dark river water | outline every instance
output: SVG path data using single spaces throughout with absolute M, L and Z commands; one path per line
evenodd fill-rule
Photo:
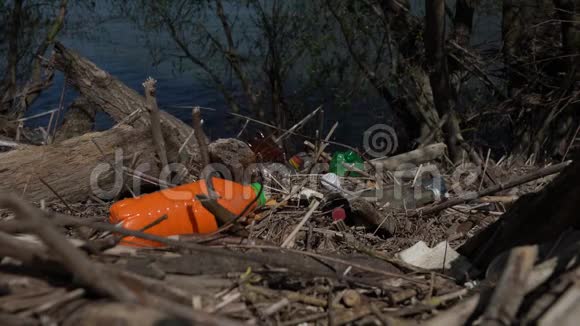
M 179 109 L 171 106 L 183 105 L 209 107 L 217 111 L 204 111 L 204 125 L 210 138 L 231 137 L 237 134 L 244 122 L 226 114 L 227 106 L 220 93 L 213 89 L 196 74 L 190 71 L 181 72 L 175 70 L 170 61 L 164 61 L 160 64 L 156 64 L 145 44 L 143 32 L 138 30 L 132 23 L 123 19 L 113 19 L 100 24 L 94 28 L 86 28 L 91 32 L 80 35 L 74 30 L 69 26 L 78 26 L 78 20 L 73 24 L 67 24 L 58 38 L 64 45 L 77 51 L 117 78 L 130 87 L 142 93 L 142 82 L 149 76 L 158 80 L 157 96 L 160 107 L 188 123 L 191 121 L 191 109 Z M 357 94 L 353 94 L 355 104 L 348 110 L 336 109 L 331 105 L 325 106 L 326 132 L 335 121 L 341 122 L 333 140 L 360 147 L 364 131 L 376 123 L 389 123 L 391 115 L 385 103 L 377 99 L 357 98 Z M 499 34 L 499 18 L 492 16 L 482 15 L 476 19 L 474 43 L 479 44 L 496 41 Z M 26 115 L 32 115 L 58 107 L 60 94 L 63 86 L 63 75 L 58 73 L 52 88 L 44 92 Z M 96 127 L 98 131 L 110 127 L 112 122 L 105 115 L 99 114 Z M 28 122 L 33 126 L 46 126 L 48 122 L 48 115 Z M 77 95 L 73 89 L 67 89 L 65 93 L 65 108 Z M 422 15 L 421 1 L 413 1 L 413 12 Z M 311 100 L 312 109 L 325 102 L 324 98 Z M 168 35 L 158 34 L 161 41 L 170 42 Z M 321 95 L 332 90 L 321 90 Z M 312 135 L 312 130 L 303 131 Z

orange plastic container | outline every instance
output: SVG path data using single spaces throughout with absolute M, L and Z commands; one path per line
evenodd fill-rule
M 122 223 L 122 227 L 133 230 L 140 230 L 153 223 L 164 215 L 168 215 L 166 219 L 144 231 L 146 233 L 161 236 L 167 236 L 197 233 L 210 233 L 218 230 L 218 225 L 214 216 L 202 206 L 195 196 L 199 194 L 209 195 L 205 179 L 200 181 L 133 198 L 121 200 L 112 205 L 110 209 L 110 222 L 114 224 Z M 219 196 L 218 203 L 235 215 L 239 215 L 259 194 L 261 185 L 256 183 L 249 185 L 243 185 L 235 182 L 213 177 L 212 181 L 214 189 Z M 160 243 L 129 236 L 122 239 L 122 244 L 137 246 L 156 247 L 163 246 Z M 265 203 L 266 199 L 262 191 L 261 197 L 253 203 L 248 212 Z

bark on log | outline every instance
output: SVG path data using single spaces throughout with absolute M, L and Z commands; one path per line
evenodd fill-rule
M 55 142 L 61 142 L 67 139 L 79 136 L 92 131 L 94 126 L 96 111 L 95 106 L 89 104 L 83 97 L 79 97 L 68 107 L 61 127 L 57 130 Z
M 149 326 L 158 325 L 166 323 L 171 324 L 184 325 L 188 322 L 167 314 L 162 311 L 134 304 L 124 303 L 103 303 L 88 305 L 77 311 L 64 321 L 63 325 L 67 326 L 78 325 L 93 325 L 116 324 L 130 326 Z
M 56 192 L 65 200 L 70 202 L 87 200 L 91 193 L 97 197 L 112 199 L 114 195 L 116 173 L 110 165 L 116 160 L 115 155 L 116 150 L 121 150 L 124 166 L 128 166 L 134 155 L 139 153 L 135 167 L 145 163 L 149 165 L 149 169 L 145 170 L 146 166 L 141 166 L 141 171 L 157 177 L 159 173 L 155 158 L 154 148 L 148 129 L 138 129 L 124 126 L 103 132 L 91 133 L 55 144 L 44 146 L 23 146 L 9 152 L 0 154 L 0 177 L 3 181 L 0 185 L 0 190 L 13 193 L 21 194 L 30 201 L 39 201 L 43 199 L 48 201 L 58 199 L 57 195 L 40 181 L 41 177 Z M 91 174 L 98 175 L 99 170 L 98 187 L 103 190 L 91 188 Z M 128 180 L 124 174 L 124 180 Z M 120 188 L 118 182 L 116 188 Z
M 55 62 L 56 68 L 64 72 L 68 80 L 78 92 L 92 104 L 111 116 L 117 122 L 122 122 L 137 127 L 150 126 L 150 119 L 145 98 L 132 89 L 128 87 L 105 71 L 99 68 L 95 64 L 57 42 L 55 46 Z M 161 110 L 160 115 L 163 135 L 167 145 L 168 157 L 169 162 L 195 162 L 190 173 L 197 174 L 201 169 L 201 159 L 197 144 L 191 138 L 179 155 L 178 150 L 186 141 L 192 132 L 192 128 L 177 118 Z
M 503 217 L 466 242 L 458 251 L 463 255 L 471 259 L 476 266 L 484 269 L 499 254 L 517 246 L 540 243 L 556 239 L 567 229 L 580 227 L 580 200 L 580 153 L 577 153 L 574 161 L 540 192 L 524 196 L 517 200 Z

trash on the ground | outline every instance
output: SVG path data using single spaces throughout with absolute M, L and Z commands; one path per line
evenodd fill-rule
M 397 184 L 393 184 L 377 189 L 368 189 L 360 192 L 360 197 L 372 202 L 376 203 L 381 207 L 388 207 L 394 209 L 413 209 L 421 207 L 433 202 L 449 197 L 445 183 L 442 178 L 435 178 L 427 178 L 418 182 L 413 185 L 412 182 Z
M 291 177 L 297 173 L 286 165 L 282 163 L 260 163 L 258 166 L 265 183 L 274 185 L 284 191 L 288 192 L 292 184 Z
M 340 179 L 337 174 L 330 172 L 332 173 L 327 173 L 322 176 L 321 179 L 321 183 L 324 188 L 332 192 L 341 192 L 342 189 Z
M 424 189 L 429 190 L 432 192 L 436 201 L 442 200 L 444 198 L 449 198 L 449 194 L 444 179 L 440 176 L 433 176 L 422 181 L 426 184 L 423 185 Z
M 343 194 L 336 192 L 326 194 L 324 198 L 324 202 L 321 208 L 322 211 L 331 211 L 338 207 L 340 207 L 344 209 L 347 217 L 351 211 L 349 201 Z
M 297 194 L 293 196 L 294 199 L 311 201 L 313 199 L 322 200 L 324 196 L 323 194 L 317 191 L 307 188 L 301 188 Z M 297 187 L 299 186 L 294 186 L 292 190 L 292 193 L 296 193 L 298 191 Z
M 332 213 L 332 217 L 333 221 L 344 221 L 346 218 L 346 214 L 345 209 L 341 207 L 336 207 L 338 208 L 333 209 Z
M 284 150 L 302 142 L 301 135 L 319 142 L 301 150 L 318 160 L 327 145 L 343 149 L 340 138 L 354 131 L 347 122 L 334 142 L 330 140 L 339 122 L 326 133 L 324 122 L 330 118 L 319 108 L 288 129 L 281 128 L 294 119 L 276 119 L 279 126 L 231 112 L 245 121 L 238 139 L 250 122 L 268 126 L 275 137 L 260 135 L 252 141 L 252 149 L 237 139 L 205 140 L 199 108 L 193 108 L 193 129 L 157 107 L 153 79 L 145 81 L 145 98 L 106 72 L 57 42 L 50 61 L 65 73 L 67 82 L 81 94 L 70 108 L 95 110 L 90 103 L 99 103 L 99 110 L 115 118 L 115 128 L 89 135 L 91 122 L 77 131 L 76 117 L 67 115 L 60 130 L 41 131 L 38 142 L 28 136 L 22 120 L 16 127 L 9 115 L 0 120 L 1 130 L 10 129 L 15 143 L 0 142 L 0 150 L 11 149 L 0 162 L 5 192 L 0 204 L 0 313 L 4 324 L 39 324 L 72 325 L 82 323 L 158 324 L 170 320 L 215 324 L 286 324 L 327 323 L 340 325 L 393 323 L 397 324 L 462 325 L 484 320 L 506 323 L 577 324 L 578 286 L 574 286 L 580 248 L 580 236 L 576 234 L 580 175 L 577 134 L 567 122 L 557 160 L 541 168 L 538 162 L 549 161 L 551 154 L 521 158 L 516 151 L 495 162 L 490 149 L 484 163 L 479 142 L 469 136 L 461 145 L 466 151 L 461 163 L 474 163 L 476 174 L 440 157 L 457 150 L 422 139 L 420 148 L 393 156 L 399 148 L 372 148 L 367 145 L 398 145 L 373 136 L 381 133 L 364 133 L 366 155 L 390 155 L 367 162 L 369 170 L 357 170 L 358 156 L 347 152 L 336 153 L 332 171 L 319 183 L 318 179 L 330 170 L 329 155 L 304 173 L 304 153 L 290 161 Z M 111 224 L 102 223 L 102 216 L 108 215 L 112 197 L 151 190 L 149 184 L 185 184 L 194 181 L 206 166 L 216 163 L 229 169 L 234 180 L 261 181 L 254 187 L 217 179 L 199 187 L 180 192 L 177 188 L 113 204 Z M 130 179 L 123 179 L 123 193 L 109 193 L 119 178 L 108 171 L 95 181 L 92 167 L 102 164 L 102 155 L 123 149 L 123 170 Z M 173 242 L 162 250 L 117 245 L 122 236 L 125 244 L 152 244 L 126 236 L 145 237 L 175 233 L 155 240 Z M 146 164 L 161 169 L 187 164 L 186 168 L 167 176 L 136 168 Z M 445 202 L 446 188 L 439 170 L 461 187 L 453 187 L 454 198 Z M 298 130 L 319 111 L 318 129 Z M 400 126 L 406 148 L 416 131 Z M 551 108 L 550 96 L 531 104 Z M 513 100 L 508 99 L 504 114 L 513 113 Z M 564 103 L 573 103 L 578 94 L 570 91 Z M 424 209 L 413 209 L 437 200 L 443 201 Z M 71 287 L 62 276 L 79 281 Z M 479 117 L 466 127 L 481 126 Z M 132 128 L 132 122 L 152 128 Z M 137 179 L 147 181 L 146 188 L 136 183 Z M 94 189 L 89 177 L 103 189 Z M 128 207 L 138 207 L 131 217 Z M 118 205 L 128 212 L 114 212 Z M 40 202 L 40 209 L 27 201 Z M 265 205 L 263 195 L 272 197 Z M 50 273 L 36 273 L 48 267 Z M 26 201 L 14 195 L 21 192 Z M 38 161 L 39 151 L 45 159 Z
M 433 248 L 429 248 L 425 242 L 419 241 L 414 245 L 398 253 L 397 256 L 404 262 L 417 267 L 429 270 L 440 270 L 445 269 L 447 274 L 460 276 L 471 268 L 470 262 L 451 247 L 447 241 L 443 241 L 439 243 Z
M 337 207 L 333 209 L 332 213 L 332 217 L 333 221 L 332 224 L 335 229 L 340 232 L 345 232 L 349 229 L 345 222 L 347 215 L 345 209 L 341 207 Z
M 275 142 L 272 136 L 268 137 L 264 136 L 262 133 L 258 133 L 248 144 L 255 154 L 258 162 L 283 162 L 284 154 L 280 148 Z
M 202 234 L 217 231 L 218 223 L 214 215 L 209 212 L 195 196 L 211 194 L 204 179 L 199 181 L 133 198 L 124 199 L 113 204 L 110 209 L 110 222 L 114 224 L 122 223 L 123 228 L 134 230 L 142 230 L 146 233 L 164 237 L 176 235 L 198 233 Z M 244 185 L 215 177 L 211 179 L 214 191 L 220 196 L 216 202 L 235 215 L 242 214 L 245 208 L 250 204 L 252 210 L 265 204 L 267 200 L 259 183 Z M 159 247 L 160 243 L 133 237 L 125 237 L 122 243 L 127 245 Z M 166 219 L 157 222 L 165 214 Z
M 311 167 L 314 162 L 314 160 L 310 154 L 304 152 L 300 152 L 291 157 L 289 160 L 290 165 L 296 170 L 298 171 L 302 171 L 307 169 Z
M 343 163 L 347 163 L 352 165 L 356 168 L 360 170 L 364 170 L 364 162 L 362 158 L 358 154 L 351 150 L 344 152 L 336 152 L 334 153 L 330 162 L 329 172 L 335 173 L 337 175 L 342 177 L 347 176 L 357 177 L 361 175 L 359 173 L 350 171 L 345 167 Z

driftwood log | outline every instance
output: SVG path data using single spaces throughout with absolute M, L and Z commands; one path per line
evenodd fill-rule
M 56 134 L 55 142 L 60 142 L 75 137 L 79 136 L 92 131 L 94 126 L 96 114 L 96 108 L 94 105 L 90 105 L 83 97 L 79 97 L 68 106 L 62 123 Z
M 56 41 L 54 57 L 56 68 L 64 72 L 68 81 L 88 102 L 109 115 L 114 121 L 136 127 L 150 126 L 149 112 L 145 98 L 134 90 L 130 88 L 90 61 Z M 160 120 L 164 138 L 167 146 L 167 155 L 169 162 L 194 162 L 193 166 L 189 166 L 191 174 L 197 175 L 201 168 L 201 159 L 195 137 L 191 137 L 192 128 L 174 116 L 164 111 L 160 111 Z M 178 152 L 183 144 L 183 151 Z
M 202 161 L 198 144 L 192 128 L 167 112 L 159 111 L 157 119 L 160 123 L 167 155 L 166 159 L 154 152 L 156 148 L 151 133 L 151 111 L 145 98 L 86 59 L 56 42 L 54 56 L 56 67 L 65 73 L 67 81 L 80 93 L 79 99 L 72 104 L 58 133 L 57 143 L 46 146 L 20 146 L 9 152 L 0 154 L 0 175 L 3 179 L 0 189 L 23 195 L 27 200 L 34 201 L 42 200 L 72 202 L 82 201 L 94 196 L 105 199 L 114 199 L 121 190 L 133 185 L 134 176 L 132 171 L 136 168 L 146 174 L 146 182 L 159 183 L 160 167 L 166 163 L 184 163 L 190 174 L 185 180 L 192 180 L 191 176 L 197 177 L 202 169 Z M 84 134 L 92 129 L 96 110 L 101 110 L 113 118 L 117 123 L 112 129 L 102 132 Z M 126 184 L 119 186 L 119 175 Z M 122 164 L 111 166 L 112 162 L 119 163 L 119 159 Z M 162 162 L 157 158 L 162 157 Z
M 121 159 L 125 167 L 130 167 L 135 155 L 136 159 L 134 165 L 143 167 L 142 172 L 158 177 L 159 171 L 149 130 L 142 128 L 138 129 L 126 126 L 121 127 L 102 132 L 90 133 L 55 144 L 44 146 L 21 146 L 14 150 L 4 153 L 0 153 L 0 190 L 22 195 L 30 201 L 51 200 L 59 200 L 58 196 L 69 202 L 87 200 L 91 194 L 103 198 L 114 196 L 115 178 L 116 173 L 110 165 L 117 160 Z M 98 190 L 95 184 L 91 185 L 91 177 L 98 175 Z M 115 158 L 116 151 L 123 155 Z M 148 164 L 148 170 L 141 164 Z M 124 174 L 124 180 L 128 180 Z

